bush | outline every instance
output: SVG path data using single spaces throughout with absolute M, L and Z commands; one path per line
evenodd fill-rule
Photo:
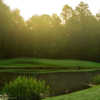
M 5 93 L 10 97 L 16 97 L 17 99 L 18 100 L 40 100 L 41 99 L 41 95 L 43 95 L 43 96 L 48 94 L 48 90 L 49 88 L 50 87 L 46 86 L 45 81 L 42 81 L 31 78 L 22 77 L 18 77 L 17 79 L 13 81 L 8 84 L 7 83 L 3 89 L 3 93 Z M 9 100 L 12 100 L 12 98 L 9 98 Z
M 100 84 L 100 75 L 97 75 L 94 77 L 93 78 L 91 81 L 91 83 L 96 85 L 99 84 Z

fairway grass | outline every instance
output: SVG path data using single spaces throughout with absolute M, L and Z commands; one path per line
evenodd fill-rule
M 61 60 L 47 59 L 40 59 L 26 58 L 15 58 L 17 59 L 12 59 L 0 60 L 0 68 L 6 68 L 10 67 L 15 68 L 15 67 L 19 68 L 22 67 L 22 68 L 26 67 L 31 68 L 29 67 L 34 68 L 42 67 L 45 68 L 62 68 L 75 69 L 79 68 L 84 69 L 93 69 L 100 68 L 100 63 L 92 62 L 93 61 L 88 61 L 74 60 Z
M 100 100 L 100 86 L 95 86 L 95 87 L 87 89 L 88 90 L 84 90 L 77 92 L 65 95 L 60 96 L 52 97 L 45 99 L 42 100 Z

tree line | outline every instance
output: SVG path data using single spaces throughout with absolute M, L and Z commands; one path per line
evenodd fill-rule
M 58 16 L 56 13 L 51 16 L 46 14 L 40 16 L 36 15 L 32 16 L 29 20 L 25 21 L 24 20 L 22 16 L 20 16 L 20 11 L 17 9 L 13 11 L 11 11 L 9 7 L 3 3 L 4 2 L 0 0 L 0 58 L 7 58 L 26 57 L 42 58 L 67 59 L 71 59 L 90 60 L 99 61 L 100 55 L 100 12 L 95 15 L 91 14 L 93 13 L 89 10 L 88 4 L 81 2 L 80 3 L 75 9 L 73 9 L 68 5 L 64 5 L 63 10 L 62 8 L 61 16 Z

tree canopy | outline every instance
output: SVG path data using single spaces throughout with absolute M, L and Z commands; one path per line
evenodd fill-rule
M 25 57 L 44 58 L 48 58 L 67 59 L 76 59 L 89 60 L 93 60 L 98 61 L 100 57 L 100 13 L 98 12 L 95 17 L 92 13 L 87 6 L 89 5 L 81 1 L 79 5 L 77 5 L 76 9 L 72 9 L 69 5 L 65 5 L 62 10 L 61 15 L 62 16 L 58 16 L 56 13 L 51 16 L 46 14 L 40 16 L 36 15 L 32 16 L 29 20 L 25 21 L 24 20 L 22 16 L 20 16 L 20 12 L 17 8 L 13 11 L 11 11 L 7 5 L 5 5 L 1 0 L 0 2 L 0 58 L 6 58 L 21 57 Z

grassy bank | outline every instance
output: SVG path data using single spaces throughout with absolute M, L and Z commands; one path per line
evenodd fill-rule
M 42 68 L 46 69 L 44 68 L 53 68 L 51 69 L 55 68 L 59 68 L 57 69 L 61 68 L 64 69 L 62 68 L 75 69 L 93 69 L 100 68 L 100 63 L 93 62 L 89 61 L 72 60 L 61 60 L 47 59 L 39 59 L 25 58 L 20 58 L 16 59 L 12 59 L 0 60 L 0 68 L 9 68 L 7 67 L 13 68 L 17 68 L 15 67 L 20 68 L 40 68 L 38 69 Z
M 100 86 L 98 86 L 85 90 L 81 91 L 70 94 L 61 96 L 53 97 L 45 99 L 43 100 L 100 100 Z

